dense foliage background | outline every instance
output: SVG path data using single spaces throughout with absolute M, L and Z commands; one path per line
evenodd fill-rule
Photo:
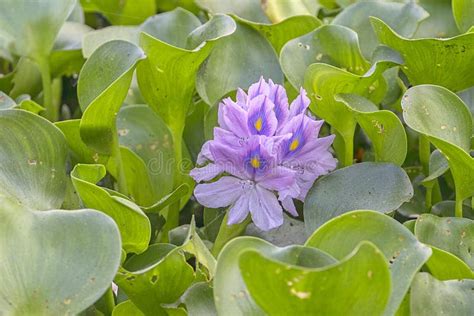
M 293 315 L 472 315 L 474 311 L 474 212 L 473 114 L 474 110 L 474 2 L 469 0 L 370 1 L 342 0 L 109 0 L 1 0 L 0 11 L 0 314 L 190 315 Z M 298 218 L 285 215 L 284 225 L 268 232 L 259 231 L 249 218 L 239 225 L 226 226 L 226 210 L 203 208 L 192 196 L 195 183 L 189 176 L 204 142 L 212 138 L 220 99 L 263 78 L 284 85 L 291 100 L 302 86 L 309 93 L 311 114 L 325 121 L 321 135 L 336 134 L 333 150 L 339 162 L 338 169 L 316 180 L 304 203 L 297 202 Z

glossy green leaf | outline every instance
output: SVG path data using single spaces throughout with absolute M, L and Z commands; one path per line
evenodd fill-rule
M 401 166 L 405 160 L 407 152 L 407 138 L 404 127 L 401 121 L 393 112 L 386 110 L 380 110 L 368 100 L 363 97 L 353 94 L 338 94 L 335 99 L 345 104 L 353 113 L 355 119 L 362 128 L 372 143 L 373 149 L 375 153 L 375 160 L 379 162 L 391 162 Z
M 468 33 L 447 39 L 408 39 L 399 35 L 382 21 L 376 18 L 372 18 L 372 24 L 380 42 L 400 52 L 404 60 L 402 70 L 407 76 L 412 85 L 427 84 L 434 84 L 443 86 L 453 91 L 461 91 L 474 85 L 474 79 L 471 75 L 470 69 L 474 66 L 474 33 Z
M 101 12 L 112 24 L 127 25 L 139 24 L 145 20 L 148 17 L 156 13 L 156 4 L 155 0 L 142 0 L 138 1 L 129 0 L 119 1 L 97 0 L 80 0 L 86 12 Z
M 257 31 L 250 27 L 241 23 L 237 23 L 237 28 L 233 34 L 219 42 L 214 48 L 209 57 L 199 70 L 196 81 L 196 88 L 201 98 L 210 105 L 212 105 L 219 101 L 224 95 L 239 88 L 246 89 L 261 77 L 270 78 L 276 83 L 283 83 L 283 75 L 274 50 L 270 44 Z
M 127 300 L 123 302 L 122 302 L 115 306 L 114 310 L 113 308 L 112 316 L 144 316 L 145 314 L 139 309 L 135 306 L 131 300 Z
M 422 214 L 417 220 L 415 228 L 415 234 L 420 241 L 431 246 L 434 246 L 450 253 L 456 256 L 466 262 L 470 268 L 474 270 L 474 260 L 472 256 L 472 251 L 474 251 L 474 221 L 469 219 L 448 217 L 441 218 L 430 214 Z
M 445 315 L 470 315 L 474 309 L 474 300 L 472 300 L 472 288 L 474 288 L 474 280 L 462 280 L 438 281 L 427 273 L 418 273 L 413 282 L 410 297 L 410 310 L 413 315 L 425 316 L 438 314 Z
M 67 145 L 63 135 L 60 130 L 46 120 L 29 112 L 21 110 L 1 110 L 0 115 L 0 126 L 9 133 L 0 133 L 0 192 L 15 199 L 23 205 L 34 209 L 43 210 L 59 208 L 63 201 L 67 182 L 66 171 Z
M 5 0 L 0 2 L 0 28 L 3 35 L 7 37 L 10 50 L 15 54 L 21 56 L 27 56 L 32 58 L 39 62 L 43 62 L 51 52 L 55 40 L 61 27 L 74 7 L 76 0 L 65 0 L 60 2 L 53 0 L 32 1 L 24 0 Z
M 265 13 L 273 23 L 277 23 L 294 16 L 299 16 L 303 15 L 316 16 L 320 8 L 319 2 L 308 0 L 298 0 L 294 1 L 280 0 L 268 0 L 262 3 L 262 7 Z
M 77 164 L 71 174 L 73 184 L 79 196 L 86 207 L 97 209 L 111 217 L 116 223 L 120 231 L 122 242 L 122 246 L 126 252 L 141 253 L 147 249 L 151 234 L 151 230 L 150 223 L 147 217 L 137 205 L 130 201 L 122 197 L 113 195 L 106 190 L 96 185 L 105 175 L 106 171 L 104 165 L 91 165 Z
M 370 67 L 368 61 L 363 57 L 359 47 L 358 37 L 357 33 L 346 27 L 335 25 L 324 25 L 310 33 L 294 39 L 288 42 L 283 48 L 280 55 L 280 61 L 284 74 L 297 90 L 303 85 L 305 71 L 310 64 L 314 63 L 324 63 L 345 69 L 354 74 L 364 74 Z
M 305 268 L 287 264 L 269 259 L 255 251 L 245 251 L 240 257 L 240 268 L 245 282 L 250 294 L 268 315 L 282 314 L 323 315 L 381 315 L 389 299 L 391 288 L 390 272 L 384 256 L 372 243 L 365 242 L 360 244 L 353 252 L 336 264 L 314 269 Z
M 120 237 L 117 227 L 110 218 L 94 210 L 80 210 L 72 211 L 54 210 L 41 212 L 32 210 L 0 195 L 0 261 L 0 271 L 2 278 L 0 285 L 0 312 L 7 314 L 21 314 L 25 315 L 40 314 L 77 314 L 99 299 L 110 285 L 119 265 L 120 259 Z
M 273 259 L 282 261 L 289 264 L 310 267 L 322 267 L 336 262 L 333 258 L 320 250 L 301 246 L 291 246 L 283 248 L 278 248 L 263 240 L 253 237 L 239 237 L 230 241 L 223 249 L 218 258 L 216 273 L 214 281 L 214 299 L 218 314 L 246 315 L 250 314 L 255 315 L 265 315 L 264 311 L 258 306 L 249 294 L 239 267 L 240 255 L 248 251 L 257 251 L 263 255 Z
M 403 114 L 405 121 L 409 127 L 422 134 L 427 136 L 432 143 L 446 156 L 456 185 L 456 200 L 461 201 L 473 195 L 474 195 L 474 160 L 469 154 L 471 143 L 471 135 L 473 126 L 472 117 L 468 108 L 454 93 L 442 87 L 430 85 L 422 85 L 413 87 L 406 92 L 402 100 Z
M 433 246 L 431 246 L 432 254 L 428 261 L 425 264 L 427 271 L 437 279 L 440 280 L 467 279 L 474 279 L 474 273 L 468 265 L 463 261 L 454 255 L 449 252 L 443 250 Z
M 92 55 L 86 62 L 80 74 L 78 85 L 78 97 L 81 108 L 84 112 L 80 126 L 80 136 L 87 145 L 100 153 L 111 155 L 114 150 L 118 146 L 116 132 L 116 116 L 128 91 L 133 72 L 138 62 L 145 57 L 143 51 L 136 46 L 126 41 L 112 41 L 105 44 L 95 51 Z
M 415 274 L 428 259 L 431 254 L 431 250 L 417 240 L 413 234 L 405 227 L 390 217 L 374 211 L 354 211 L 335 218 L 319 228 L 307 241 L 306 246 L 314 247 L 329 253 L 339 260 L 347 256 L 358 243 L 365 240 L 373 243 L 385 256 L 390 263 L 390 270 L 392 277 L 392 289 L 390 299 L 384 314 L 393 315 L 398 308 L 407 292 Z
M 181 299 L 186 306 L 187 311 L 189 316 L 193 316 L 206 315 L 208 316 L 217 315 L 216 307 L 215 307 L 213 295 L 213 290 L 211 286 L 207 283 L 203 282 L 199 282 L 191 286 L 186 292 Z
M 127 41 L 134 44 L 138 46 L 139 38 L 139 28 L 135 26 L 110 26 L 102 29 L 92 31 L 85 34 L 83 38 L 82 53 L 85 58 L 89 58 L 96 49 L 107 42 L 115 40 L 120 40 Z
M 192 267 L 188 264 L 182 251 L 171 244 L 155 244 L 151 246 L 142 254 L 133 256 L 127 260 L 116 276 L 115 281 L 119 287 L 140 310 L 145 314 L 162 314 L 165 312 L 162 304 L 170 304 L 175 302 L 187 289 L 194 279 L 194 272 Z
M 474 24 L 474 2 L 467 0 L 452 0 L 452 7 L 454 18 L 458 27 L 461 32 L 467 32 Z
M 369 17 L 376 17 L 381 19 L 399 33 L 406 37 L 411 37 L 417 29 L 419 22 L 428 17 L 428 13 L 421 7 L 417 4 L 412 2 L 406 4 L 378 1 L 363 1 L 353 4 L 342 11 L 331 23 L 344 26 L 351 28 L 359 34 L 361 48 L 363 53 L 366 58 L 370 58 L 378 43 L 377 38 L 371 26 Z
M 404 170 L 395 165 L 387 163 L 377 163 L 365 162 L 337 170 L 318 180 L 313 186 L 305 199 L 304 210 L 305 223 L 307 232 L 311 233 L 317 228 L 331 219 L 335 217 L 353 210 L 362 209 L 370 209 L 385 213 L 389 213 L 397 209 L 401 205 L 412 198 L 413 194 L 413 189 L 409 179 Z

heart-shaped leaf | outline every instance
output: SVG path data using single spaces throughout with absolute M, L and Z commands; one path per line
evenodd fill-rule
M 399 167 L 392 164 L 384 163 L 377 163 L 365 162 L 337 170 L 318 180 L 313 186 L 306 197 L 304 207 L 304 213 L 306 229 L 308 233 L 312 232 L 330 219 L 353 210 L 362 209 L 370 209 L 385 213 L 389 213 L 395 210 L 405 202 L 409 201 L 413 195 L 413 189 L 409 179 L 404 170 Z
M 375 18 L 371 18 L 372 24 L 380 42 L 400 52 L 404 60 L 404 64 L 401 68 L 408 78 L 412 85 L 429 84 L 434 84 L 443 86 L 453 91 L 461 91 L 474 85 L 474 79 L 471 75 L 470 69 L 474 67 L 474 47 L 472 44 L 474 37 L 474 33 L 468 33 L 447 39 L 408 39 L 401 36 L 396 33 L 380 19 Z
M 138 46 L 139 40 L 139 28 L 135 26 L 110 26 L 101 29 L 95 30 L 84 35 L 83 40 L 82 53 L 85 58 L 89 58 L 96 49 L 107 42 L 115 40 L 120 40 L 127 41 L 134 44 Z
M 222 250 L 218 259 L 214 284 L 214 298 L 218 314 L 246 315 L 250 314 L 255 315 L 265 315 L 264 311 L 259 307 L 249 294 L 239 267 L 239 262 L 241 254 L 248 251 L 257 251 L 263 255 L 289 264 L 310 267 L 322 267 L 336 262 L 333 258 L 320 250 L 301 246 L 291 246 L 283 248 L 278 248 L 263 240 L 253 237 L 239 237 L 230 241 Z
M 390 296 L 390 273 L 384 255 L 374 246 L 368 242 L 363 242 L 353 252 L 336 264 L 314 269 L 305 268 L 287 264 L 269 259 L 254 250 L 244 252 L 240 257 L 240 267 L 242 275 L 250 294 L 264 311 L 270 315 L 283 314 L 298 314 L 307 315 L 316 313 L 322 315 L 377 315 L 383 312 Z
M 262 7 L 265 13 L 273 23 L 278 23 L 286 19 L 296 16 L 316 16 L 321 6 L 317 2 L 309 0 L 296 0 L 292 1 L 280 0 L 268 0 L 262 3 Z
M 0 263 L 0 271 L 2 278 L 0 285 L 0 312 L 8 314 L 62 314 L 77 314 L 99 299 L 110 285 L 119 266 L 121 253 L 119 232 L 114 222 L 109 217 L 94 210 L 86 210 L 66 211 L 60 210 L 42 211 L 33 211 L 12 201 L 0 196 L 0 257 L 4 259 Z
M 430 85 L 422 85 L 410 88 L 402 98 L 403 116 L 408 126 L 419 133 L 426 136 L 447 158 L 456 186 L 456 216 L 462 216 L 462 201 L 474 195 L 474 159 L 470 156 L 469 152 L 471 145 L 471 136 L 473 125 L 471 113 L 467 107 L 457 95 L 443 87 Z
M 453 15 L 453 11 L 451 8 L 451 0 L 420 0 L 416 3 L 428 12 L 429 16 L 420 23 L 413 37 L 416 38 L 443 38 L 455 36 L 459 34 Z
M 454 18 L 458 27 L 461 32 L 467 32 L 474 24 L 474 2 L 467 0 L 452 0 L 452 7 Z
M 413 315 L 427 316 L 439 314 L 446 315 L 470 315 L 474 309 L 474 300 L 472 300 L 472 288 L 474 288 L 474 280 L 462 280 L 438 281 L 427 273 L 419 273 L 415 278 L 412 285 L 410 297 L 410 310 Z
M 408 229 L 390 217 L 374 211 L 354 211 L 335 218 L 319 228 L 307 241 L 306 246 L 314 247 L 329 253 L 339 260 L 347 256 L 360 241 L 370 241 L 382 252 L 390 263 L 390 270 L 392 277 L 392 289 L 389 302 L 383 315 L 393 315 L 397 310 L 407 292 L 415 274 L 428 259 L 431 254 L 430 248 L 420 243 Z
M 1 110 L 0 115 L 0 125 L 9 133 L 0 133 L 0 191 L 4 194 L 12 197 L 27 207 L 40 210 L 60 208 L 64 198 L 67 178 L 65 169 L 67 153 L 67 146 L 63 135 L 60 130 L 46 120 L 29 112 L 21 110 Z
M 73 184 L 78 194 L 85 206 L 91 208 L 99 210 L 113 218 L 119 228 L 121 235 L 123 249 L 127 252 L 141 253 L 147 249 L 151 234 L 151 230 L 150 223 L 147 217 L 137 205 L 126 199 L 112 194 L 106 190 L 96 185 L 105 175 L 106 171 L 104 165 L 91 165 L 77 164 L 71 174 Z
M 100 12 L 113 24 L 123 25 L 138 24 L 142 22 L 148 17 L 156 13 L 156 4 L 155 0 L 141 0 L 137 2 L 132 0 L 111 1 L 105 0 L 82 0 L 81 2 L 86 12 Z

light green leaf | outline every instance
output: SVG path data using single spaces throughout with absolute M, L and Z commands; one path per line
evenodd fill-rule
M 303 85 L 305 71 L 310 64 L 314 63 L 324 63 L 345 69 L 354 74 L 364 74 L 370 67 L 368 61 L 363 57 L 359 47 L 358 37 L 357 33 L 346 27 L 335 25 L 324 25 L 310 33 L 294 39 L 286 43 L 281 52 L 280 57 L 280 61 L 284 74 L 297 90 Z
M 213 14 L 219 13 L 226 14 L 232 14 L 240 17 L 247 20 L 260 23 L 269 23 L 269 20 L 263 11 L 261 4 L 259 0 L 195 0 L 196 4 L 200 7 L 207 11 Z
M 436 215 L 442 217 L 454 217 L 455 215 L 455 203 L 457 202 L 450 200 L 446 200 L 437 203 L 433 206 L 431 210 L 431 214 Z M 474 220 L 474 211 L 472 208 L 465 204 L 464 203 L 462 207 L 463 211 L 463 216 L 464 218 L 468 218 Z
M 467 0 L 453 0 L 452 5 L 453 15 L 459 30 L 463 33 L 468 31 L 474 24 L 474 2 Z
M 241 23 L 237 23 L 237 30 L 230 36 L 225 38 L 216 45 L 209 57 L 199 70 L 196 81 L 196 89 L 203 100 L 210 105 L 212 105 L 219 101 L 224 95 L 239 88 L 246 89 L 261 77 L 272 79 L 276 83 L 283 83 L 283 75 L 274 50 L 270 44 L 257 31 L 250 27 Z
M 119 143 L 132 151 L 142 159 L 151 182 L 147 190 L 151 191 L 151 200 L 147 200 L 140 205 L 145 206 L 149 206 L 171 192 L 173 188 L 173 159 L 174 155 L 173 150 L 173 139 L 170 131 L 161 118 L 149 107 L 145 105 L 130 105 L 122 108 L 118 114 L 117 119 L 117 129 L 119 137 Z M 138 177 L 137 180 L 142 181 Z
M 138 1 L 130 0 L 113 1 L 105 0 L 81 0 L 81 5 L 82 3 L 85 12 L 101 12 L 112 24 L 125 25 L 133 25 L 142 23 L 146 18 L 156 13 L 156 4 L 155 0 L 142 0 Z
M 363 97 L 353 94 L 338 94 L 335 99 L 345 104 L 353 113 L 355 119 L 362 128 L 372 143 L 375 154 L 375 160 L 379 162 L 391 162 L 401 166 L 405 160 L 407 152 L 407 138 L 404 127 L 401 121 L 393 112 L 386 110 L 380 110 L 368 100 Z
M 413 36 L 415 38 L 428 38 L 432 37 L 439 38 L 455 36 L 459 34 L 453 15 L 451 7 L 451 0 L 420 0 L 416 3 L 424 8 L 428 12 L 429 16 L 421 22 L 416 32 Z
M 401 36 L 396 33 L 380 19 L 372 18 L 371 21 L 380 42 L 400 52 L 404 60 L 404 64 L 401 68 L 408 78 L 412 85 L 429 84 L 434 84 L 443 86 L 455 92 L 463 90 L 474 85 L 474 78 L 471 74 L 470 69 L 474 67 L 474 45 L 471 44 L 474 40 L 474 33 L 468 33 L 447 39 L 408 39 Z
M 285 315 L 296 314 L 307 315 L 311 314 L 324 315 L 378 315 L 383 312 L 389 299 L 391 288 L 390 274 L 387 263 L 382 253 L 369 242 L 362 242 L 353 252 L 336 264 L 314 269 L 305 268 L 287 264 L 269 259 L 255 251 L 247 251 L 241 254 L 239 262 L 243 278 L 250 293 L 260 307 L 269 315 Z
M 110 194 L 108 191 L 96 185 L 105 175 L 106 171 L 104 165 L 91 165 L 77 164 L 71 174 L 73 184 L 78 194 L 85 206 L 96 209 L 110 216 L 116 223 L 120 231 L 122 242 L 122 246 L 126 252 L 141 253 L 147 249 L 151 234 L 151 227 L 148 218 L 136 204 L 124 198 Z
M 205 315 L 210 316 L 217 315 L 216 307 L 215 307 L 213 295 L 213 288 L 207 283 L 203 282 L 199 282 L 191 286 L 186 292 L 181 299 L 186 306 L 187 311 L 189 316 L 196 316 Z
M 115 40 L 120 40 L 127 41 L 134 44 L 138 46 L 139 38 L 139 28 L 136 26 L 110 26 L 101 29 L 95 30 L 84 35 L 82 43 L 82 53 L 85 58 L 89 58 L 96 49 L 107 42 Z
M 409 288 L 415 274 L 428 259 L 431 254 L 431 249 L 419 242 L 407 228 L 392 218 L 374 211 L 354 211 L 335 218 L 319 228 L 307 241 L 306 246 L 314 247 L 333 255 L 336 259 L 340 260 L 347 256 L 360 241 L 370 241 L 382 252 L 390 263 L 390 270 L 392 277 L 392 295 L 383 315 L 393 315 L 397 310 Z
M 387 163 L 379 163 L 365 162 L 341 169 L 337 170 L 318 180 L 313 186 L 306 197 L 304 205 L 304 213 L 306 230 L 309 234 L 332 218 L 348 212 L 359 209 L 371 209 L 383 213 L 389 213 L 397 209 L 405 202 L 409 201 L 413 195 L 413 189 L 407 174 L 404 170 L 395 165 Z
M 165 313 L 162 304 L 170 304 L 175 302 L 185 291 L 194 280 L 194 269 L 187 263 L 183 251 L 170 244 L 153 244 L 145 252 L 139 255 L 135 255 L 127 260 L 116 276 L 115 281 L 121 290 L 123 290 L 130 300 L 145 314 L 161 314 Z
M 119 232 L 114 222 L 109 217 L 94 210 L 85 210 L 65 211 L 61 210 L 41 211 L 33 211 L 25 206 L 0 196 L 0 272 L 2 279 L 0 286 L 0 311 L 8 315 L 44 315 L 49 314 L 62 315 L 79 313 L 98 300 L 110 285 L 119 266 L 121 253 Z
M 309 16 L 317 16 L 320 6 L 317 1 L 305 0 L 295 0 L 291 1 L 283 0 L 268 0 L 261 3 L 265 13 L 273 23 L 278 23 L 286 19 L 296 16 L 308 15 Z
M 431 246 L 432 254 L 428 261 L 425 264 L 426 268 L 433 276 L 439 280 L 467 279 L 474 279 L 474 274 L 470 267 L 463 261 L 454 255 L 449 252 L 443 250 L 433 246 Z
M 402 102 L 404 120 L 409 127 L 426 136 L 447 158 L 456 186 L 456 200 L 461 207 L 462 205 L 462 200 L 474 195 L 474 159 L 470 156 L 469 152 L 471 144 L 471 135 L 473 126 L 472 117 L 468 108 L 460 99 L 457 95 L 443 87 L 431 85 L 422 85 L 410 88 L 403 97 Z
M 463 260 L 470 268 L 474 270 L 474 259 L 471 252 L 474 251 L 474 221 L 469 219 L 448 217 L 439 217 L 429 214 L 422 214 L 417 220 L 415 228 L 415 234 L 420 241 L 428 245 L 436 247 L 452 254 Z
M 381 19 L 399 33 L 406 37 L 411 37 L 415 32 L 420 22 L 429 16 L 425 10 L 417 4 L 412 2 L 406 4 L 376 1 L 363 1 L 353 4 L 343 10 L 331 23 L 348 27 L 352 29 L 358 33 L 363 54 L 369 60 L 378 43 L 377 38 L 371 26 L 369 17 L 376 17 Z
M 410 297 L 410 310 L 413 315 L 427 316 L 432 315 L 461 315 L 466 316 L 471 315 L 474 308 L 474 300 L 472 300 L 472 288 L 474 288 L 474 280 L 464 280 L 438 281 L 427 273 L 418 273 L 413 282 Z
M 131 300 L 126 300 L 116 305 L 112 312 L 112 316 L 145 316 L 145 314 L 139 309 L 135 306 Z
M 310 267 L 322 267 L 336 262 L 333 258 L 320 250 L 301 246 L 291 246 L 283 248 L 278 248 L 263 240 L 253 237 L 237 237 L 226 244 L 219 256 L 217 264 L 216 273 L 214 281 L 214 300 L 219 315 L 250 315 L 265 315 L 264 311 L 258 306 L 249 294 L 239 267 L 240 255 L 248 251 L 257 251 L 263 255 L 276 260 L 282 261 L 289 264 Z
M 41 210 L 54 209 L 60 207 L 64 199 L 67 179 L 66 172 L 67 144 L 60 130 L 46 120 L 32 113 L 21 110 L 1 110 L 0 115 L 0 126 L 9 133 L 0 133 L 0 188 L 0 192 L 15 199 L 26 207 Z
M 0 28 L 3 35 L 10 41 L 9 48 L 15 55 L 31 57 L 38 62 L 43 62 L 49 55 L 52 49 L 57 35 L 66 19 L 73 10 L 76 0 L 65 0 L 59 2 L 55 0 L 29 1 L 30 0 L 4 0 L 0 2 Z
M 93 53 L 91 57 L 87 60 L 80 74 L 78 85 L 78 95 L 80 106 L 84 113 L 80 125 L 80 135 L 84 142 L 90 147 L 100 153 L 111 155 L 118 146 L 116 131 L 116 116 L 127 94 L 133 72 L 138 62 L 145 57 L 143 51 L 135 45 L 125 41 L 112 41 L 103 45 Z

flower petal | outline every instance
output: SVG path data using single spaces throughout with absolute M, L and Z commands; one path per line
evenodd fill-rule
M 290 117 L 293 117 L 300 114 L 304 113 L 309 106 L 310 104 L 310 100 L 307 96 L 306 92 L 302 87 L 298 96 L 291 104 L 290 107 Z
M 296 217 L 299 215 L 297 211 L 292 198 L 291 197 L 287 197 L 282 200 L 280 200 L 284 209 L 293 216 Z
M 212 161 L 213 159 L 212 155 L 209 149 L 212 141 L 208 141 L 204 143 L 199 154 L 198 153 L 197 162 L 198 165 L 202 165 L 209 161 Z
M 283 223 L 283 211 L 275 195 L 271 192 L 258 185 L 256 185 L 254 190 L 251 191 L 249 203 L 250 210 L 252 219 L 256 226 L 264 231 L 267 231 L 282 225 Z
M 251 85 L 248 90 L 248 99 L 252 99 L 260 95 L 263 95 L 268 96 L 269 92 L 269 86 L 266 82 L 262 76 L 258 82 Z
M 244 193 L 234 204 L 230 209 L 229 211 L 229 215 L 227 223 L 227 225 L 232 225 L 237 224 L 241 222 L 246 218 L 249 213 L 249 204 L 250 194 L 246 193 Z
M 210 163 L 205 166 L 200 168 L 195 168 L 191 170 L 189 174 L 196 182 L 207 181 L 211 180 L 221 173 L 223 172 L 223 168 L 213 163 Z
M 214 182 L 203 184 L 198 184 L 194 190 L 194 194 L 199 203 L 207 207 L 214 208 L 224 207 L 228 206 L 232 204 L 241 196 L 243 192 L 242 187 L 240 183 L 241 180 L 237 178 L 228 176 L 225 176 Z
M 273 136 L 277 128 L 278 122 L 274 110 L 274 104 L 268 97 L 263 95 L 259 95 L 251 100 L 249 105 L 248 116 L 248 131 L 254 135 L 258 135 Z
M 288 99 L 285 88 L 282 85 L 274 84 L 270 78 L 269 83 L 269 99 L 274 103 L 275 107 L 274 109 L 276 117 L 278 121 L 278 129 L 285 123 L 289 116 L 289 112 Z

